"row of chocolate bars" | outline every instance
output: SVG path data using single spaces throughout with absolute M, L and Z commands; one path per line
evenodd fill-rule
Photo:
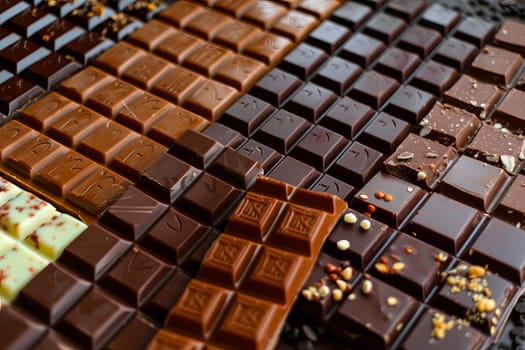
M 510 19 L 498 24 L 425 0 L 275 0 L 228 0 L 176 1 L 170 4 L 152 1 L 4 1 L 0 3 L 0 110 L 6 121 L 0 129 L 0 325 L 0 349 L 220 349 L 320 348 L 327 349 L 472 349 L 521 346 L 525 339 L 522 294 L 525 277 L 525 204 L 524 141 L 525 79 L 521 79 L 525 52 L 525 24 Z M 493 345 L 501 337 L 506 343 Z

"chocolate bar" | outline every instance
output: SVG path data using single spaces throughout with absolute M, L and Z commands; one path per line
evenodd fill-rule
M 6 121 L 0 155 L 0 173 L 18 186 L 48 201 L 44 217 L 53 206 L 90 224 L 85 232 L 64 236 L 60 246 L 53 245 L 55 232 L 72 232 L 77 220 L 63 214 L 41 226 L 33 206 L 15 209 L 33 216 L 18 223 L 9 209 L 0 221 L 11 233 L 1 239 L 0 247 L 8 246 L 16 236 L 21 250 L 6 255 L 7 263 L 38 250 L 36 264 L 20 289 L 0 286 L 0 323 L 10 331 L 4 342 L 16 348 L 75 347 L 121 349 L 168 347 L 321 348 L 406 349 L 428 347 L 489 348 L 500 336 L 511 348 L 520 342 L 520 328 L 507 329 L 520 322 L 519 306 L 512 312 L 523 284 L 521 183 L 523 168 L 520 99 L 523 42 L 518 33 L 523 24 L 500 16 L 521 20 L 515 4 L 478 3 L 366 0 L 357 2 L 294 0 L 281 1 L 178 1 L 168 6 L 157 1 L 139 2 L 124 0 L 104 3 L 64 1 L 0 6 L 0 50 L 6 67 L 0 72 L 1 106 Z M 311 213 L 327 207 L 326 198 L 351 207 L 339 221 L 312 233 L 311 242 L 278 227 L 293 208 L 307 205 Z M 284 251 L 296 264 L 296 271 L 282 287 L 256 275 L 264 258 Z M 237 208 L 254 196 L 269 197 L 278 204 L 259 228 L 239 219 Z M 243 251 L 228 269 L 213 259 L 223 247 L 239 244 Z M 259 313 L 242 311 L 256 306 L 267 315 L 257 334 L 238 324 L 253 324 Z M 203 290 L 211 293 L 204 312 L 193 311 Z M 293 222 L 309 226 L 309 220 Z

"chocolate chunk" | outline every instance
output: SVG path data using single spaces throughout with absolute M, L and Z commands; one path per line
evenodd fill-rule
M 269 1 L 262 0 L 264 1 L 257 1 L 243 14 L 242 19 L 252 22 L 258 25 L 264 29 L 268 30 L 277 20 L 279 18 L 285 14 L 287 10 L 285 6 Z
M 338 97 L 332 92 L 322 87 L 312 83 L 308 83 L 298 90 L 292 97 L 288 103 L 286 103 L 284 108 L 298 115 L 304 116 L 309 122 L 316 122 L 320 117 L 331 105 Z
M 19 74 L 28 67 L 37 61 L 49 55 L 50 51 L 47 49 L 40 46 L 33 41 L 26 39 L 22 39 L 0 51 L 0 63 L 6 68 L 14 74 Z
M 34 98 L 46 92 L 38 85 L 16 75 L 15 75 L 0 84 L 0 112 L 7 116 L 11 114 L 23 106 Z
M 187 130 L 170 149 L 169 153 L 194 166 L 200 169 L 205 169 L 216 159 L 223 150 L 223 146 L 211 138 L 201 133 L 191 130 Z
M 521 254 L 517 253 L 518 248 L 522 243 L 525 238 L 525 234 L 521 229 L 497 219 L 493 218 L 480 234 L 472 246 L 472 252 L 467 259 L 478 264 L 488 264 L 493 272 L 497 273 L 515 283 L 520 284 L 525 280 L 525 260 Z M 496 239 L 498 243 L 495 245 Z
M 400 84 L 393 79 L 374 71 L 369 71 L 364 73 L 358 81 L 354 85 L 349 94 L 350 97 L 368 105 L 377 110 L 381 107 L 392 94 L 396 91 Z
M 520 55 L 487 44 L 479 53 L 472 63 L 469 74 L 481 80 L 508 87 L 521 66 L 523 62 L 523 60 Z
M 356 223 L 348 223 L 341 220 L 335 227 L 325 243 L 324 250 L 333 257 L 342 260 L 349 260 L 352 267 L 364 270 L 368 265 L 387 239 L 394 234 L 394 230 L 390 227 L 374 219 L 352 210 L 348 210 L 346 214 L 350 213 L 356 216 Z M 350 243 L 350 247 L 346 250 L 342 250 L 337 247 L 337 242 L 347 239 Z M 369 229 L 365 230 L 360 227 L 360 223 L 364 220 L 369 220 L 371 224 Z
M 7 0 L 2 3 L 0 7 L 0 22 L 2 24 L 11 18 L 22 12 L 30 7 L 28 3 L 24 1 L 12 0 Z
M 126 69 L 122 73 L 122 78 L 143 89 L 151 89 L 154 83 L 168 71 L 172 67 L 169 62 L 152 54 L 147 54 L 138 59 Z
M 294 186 L 307 188 L 319 177 L 320 173 L 313 167 L 292 157 L 287 156 L 276 166 L 269 172 L 268 177 L 290 184 Z
M 355 31 L 359 27 L 373 14 L 372 10 L 368 7 L 364 5 L 358 3 L 352 2 L 346 2 L 340 6 L 337 10 L 335 10 L 332 16 L 332 20 L 347 26 L 351 29 Z
M 508 178 L 504 170 L 472 158 L 465 156 L 461 156 L 448 172 L 442 180 L 439 187 L 439 192 L 447 196 L 481 210 L 490 211 L 495 198 Z
M 255 139 L 283 153 L 287 153 L 291 150 L 293 146 L 309 127 L 310 123 L 297 115 L 284 110 L 280 110 L 271 116 L 262 126 L 254 136 Z
M 373 348 L 382 349 L 387 349 L 396 338 L 407 322 L 413 315 L 419 303 L 415 299 L 383 282 L 373 277 L 365 278 L 356 286 L 355 299 L 351 300 L 346 299 L 333 316 L 331 322 L 338 331 L 345 335 L 350 337 L 359 343 Z M 397 302 L 395 306 L 389 306 L 387 303 L 387 297 L 393 297 Z M 365 285 L 371 286 L 370 290 Z
M 428 93 L 408 85 L 401 88 L 394 95 L 384 110 L 391 114 L 414 124 L 418 123 L 428 112 L 432 107 L 435 101 L 435 97 Z
M 374 37 L 381 40 L 387 44 L 389 44 L 399 36 L 404 29 L 405 29 L 407 25 L 404 21 L 400 19 L 384 13 L 379 12 L 371 17 L 364 26 L 364 33 Z
M 53 51 L 57 51 L 65 45 L 76 39 L 85 32 L 82 28 L 76 25 L 72 22 L 64 19 L 58 19 L 48 26 L 40 30 L 35 34 L 34 39 L 38 41 L 42 45 Z
M 0 27 L 0 50 L 2 50 L 18 41 L 20 39 L 20 35 L 17 34 L 3 27 Z
M 379 55 L 382 52 L 387 48 L 381 41 L 361 33 L 356 33 L 345 43 L 339 54 L 342 57 L 360 65 L 364 68 L 368 67 Z
M 152 51 L 164 40 L 169 36 L 176 32 L 172 27 L 158 20 L 152 20 L 143 26 L 132 33 L 128 36 L 127 40 L 136 45 L 143 48 L 148 51 Z
M 266 66 L 261 62 L 255 60 L 241 55 L 231 55 L 217 70 L 214 76 L 214 78 L 231 86 L 242 92 L 246 92 L 259 80 L 261 76 L 267 72 Z
M 76 61 L 60 54 L 53 52 L 48 56 L 40 60 L 28 67 L 26 71 L 21 74 L 23 76 L 39 85 L 44 89 L 49 90 L 57 85 L 66 78 L 77 72 L 82 67 Z
M 301 43 L 290 53 L 286 56 L 284 58 L 280 64 L 280 68 L 293 74 L 305 80 L 329 57 L 326 53 L 320 49 L 305 43 Z
M 205 172 L 176 203 L 177 208 L 195 217 L 204 223 L 214 225 L 218 225 L 224 220 L 234 204 L 237 202 L 241 194 L 240 190 L 229 184 Z
M 245 270 L 252 256 L 257 253 L 258 248 L 256 244 L 248 240 L 242 239 L 229 234 L 221 234 L 217 241 L 206 255 L 202 263 L 198 276 L 202 279 L 232 288 L 237 288 L 242 278 L 240 272 Z M 236 251 L 236 262 L 235 266 L 231 266 L 217 263 L 217 258 L 223 251 L 224 247 L 235 247 Z
M 336 103 L 332 107 L 321 120 L 320 124 L 347 137 L 347 138 L 352 139 L 356 136 L 363 126 L 371 119 L 374 114 L 374 110 L 366 105 L 356 101 L 348 97 L 344 97 Z
M 416 17 L 426 8 L 426 4 L 424 0 L 407 1 L 405 0 L 396 0 L 386 3 L 386 12 L 390 13 L 399 17 L 403 19 L 408 22 L 412 21 Z
M 438 193 L 433 193 L 429 199 L 424 204 L 416 213 L 409 224 L 406 231 L 412 233 L 415 237 L 435 246 L 445 250 L 450 253 L 457 255 L 465 242 L 480 221 L 482 217 L 480 212 L 459 202 L 450 199 Z
M 401 36 L 398 46 L 404 49 L 415 53 L 419 55 L 423 59 L 427 57 L 437 45 L 441 42 L 442 38 L 440 34 L 437 31 L 430 29 L 417 25 L 408 28 Z
M 220 123 L 216 122 L 209 125 L 202 133 L 206 135 L 219 142 L 225 147 L 237 148 L 246 141 L 246 137 L 245 137 L 238 132 Z
M 447 8 L 440 4 L 437 3 L 433 4 L 425 10 L 420 20 L 421 24 L 439 31 L 444 35 L 448 34 L 453 28 L 457 25 L 461 18 L 461 14 L 454 10 Z
M 63 53 L 68 54 L 72 56 L 78 61 L 82 64 L 85 65 L 92 59 L 110 47 L 115 43 L 109 39 L 99 35 L 93 32 L 87 32 L 76 39 L 70 42 L 62 48 Z
M 255 161 L 259 162 L 262 166 L 265 171 L 266 172 L 272 168 L 282 157 L 282 154 L 271 148 L 261 143 L 254 140 L 250 139 L 242 146 L 236 151 L 243 155 L 244 155 Z
M 452 315 L 470 321 L 470 324 L 486 334 L 494 335 L 499 327 L 502 325 L 502 320 L 499 315 L 504 312 L 515 293 L 515 285 L 501 277 L 491 269 L 487 269 L 480 265 L 471 265 L 461 261 L 454 267 L 443 273 L 447 280 L 433 299 L 433 304 L 437 307 Z M 481 313 L 484 313 L 485 317 L 481 317 Z M 472 297 L 477 294 L 481 297 Z M 462 283 L 466 281 L 466 285 Z
M 410 83 L 415 86 L 431 93 L 438 97 L 441 97 L 445 91 L 449 89 L 452 85 L 459 77 L 458 72 L 452 68 L 431 60 L 424 63 L 414 76 Z
M 153 318 L 159 323 L 163 323 L 171 308 L 175 305 L 191 278 L 181 269 L 177 269 L 160 288 L 157 292 L 155 292 L 142 308 L 144 312 Z
M 339 95 L 343 95 L 347 89 L 359 76 L 362 72 L 362 69 L 357 65 L 341 58 L 336 56 L 329 59 L 325 65 L 321 68 L 313 78 L 312 81 L 334 92 Z
M 256 177 L 264 172 L 260 163 L 251 159 L 248 157 L 238 153 L 233 148 L 227 148 L 217 159 L 209 169 L 210 172 L 219 178 L 224 180 L 239 188 L 248 189 L 254 182 Z
M 449 146 L 453 146 L 460 151 L 468 142 L 478 128 L 481 122 L 475 115 L 459 108 L 448 105 L 444 105 L 439 102 L 437 102 L 432 109 L 421 121 L 418 128 L 419 135 L 439 142 L 444 145 Z
M 310 43 L 324 50 L 329 54 L 333 54 L 343 43 L 350 35 L 350 30 L 344 26 L 334 22 L 330 20 L 325 20 L 315 29 L 311 33 L 307 40 Z
M 394 78 L 403 83 L 415 70 L 421 63 L 421 59 L 416 55 L 396 47 L 387 49 L 379 58 L 377 64 L 374 68 L 378 71 Z
M 303 12 L 292 9 L 287 11 L 285 15 L 279 18 L 272 26 L 272 31 L 289 38 L 295 42 L 303 41 L 314 28 L 318 25 L 318 21 L 315 17 Z M 319 9 L 319 6 L 315 7 Z
M 501 131 L 490 125 L 483 124 L 471 142 L 466 148 L 464 153 L 478 159 L 502 167 L 511 174 L 515 172 L 521 160 L 525 159 L 525 144 L 522 138 L 510 133 Z
M 332 162 L 347 143 L 348 141 L 344 137 L 321 126 L 315 125 L 297 145 L 292 151 L 291 155 L 298 159 L 302 159 L 307 163 L 315 167 L 321 171 L 325 171 Z
M 28 38 L 32 36 L 41 29 L 49 25 L 57 19 L 53 14 L 49 13 L 43 9 L 39 7 L 35 7 L 26 10 L 18 14 L 10 19 L 5 25 L 8 28 L 19 34 L 24 37 Z
M 237 99 L 238 93 L 235 89 L 214 80 L 207 80 L 199 87 L 190 94 L 183 104 L 183 107 L 187 108 L 204 117 L 210 120 L 215 120 Z
M 375 208 L 374 212 L 371 216 L 393 226 L 399 227 L 409 214 L 418 204 L 425 194 L 424 190 L 396 177 L 380 172 L 373 177 L 365 185 L 354 197 L 352 203 L 352 207 L 362 211 L 367 211 L 370 204 Z M 375 194 L 379 192 L 386 194 L 383 198 L 378 198 Z
M 34 321 L 26 316 L 14 307 L 4 305 L 0 311 L 0 324 L 3 329 L 7 331 L 3 336 L 2 342 L 7 346 L 14 348 L 29 348 L 33 346 L 44 333 L 46 327 L 42 324 Z
M 292 42 L 288 39 L 282 36 L 269 33 L 259 33 L 246 47 L 244 53 L 245 54 L 263 62 L 268 65 L 275 66 L 288 52 L 292 47 Z
M 518 227 L 525 227 L 525 208 L 521 199 L 525 192 L 525 176 L 521 174 L 518 174 L 502 198 L 494 213 L 494 215 L 501 219 L 517 226 Z
M 423 301 L 428 295 L 439 281 L 439 275 L 447 266 L 450 259 L 439 249 L 433 246 L 404 233 L 399 233 L 388 245 L 375 262 L 371 272 L 384 281 L 405 291 L 419 300 Z M 438 259 L 439 255 L 443 257 Z
M 59 328 L 64 332 L 66 332 L 84 346 L 92 348 L 100 347 L 107 342 L 118 329 L 118 325 L 124 322 L 132 316 L 132 310 L 112 299 L 99 288 L 93 288 L 71 309 L 59 323 Z
M 201 239 L 209 233 L 210 227 L 199 223 L 175 209 L 170 209 L 160 217 L 160 219 L 144 234 L 139 243 L 155 252 L 157 256 L 161 257 L 175 264 L 180 266 L 189 253 L 197 246 Z
M 101 284 L 107 288 L 120 298 L 129 302 L 135 307 L 140 307 L 162 284 L 168 275 L 173 270 L 170 266 L 138 248 L 134 247 L 125 254 L 107 273 L 105 277 L 101 280 Z
M 503 100 L 496 110 L 493 116 L 494 119 L 504 124 L 504 126 L 514 131 L 520 132 L 525 129 L 525 116 L 523 112 L 525 92 L 518 90 L 512 89 L 504 98 Z
M 410 124 L 404 121 L 383 112 L 381 112 L 369 123 L 358 139 L 359 141 L 372 147 L 385 154 L 391 154 L 410 132 Z
M 158 219 L 167 208 L 167 206 L 146 195 L 141 191 L 131 185 L 115 203 L 111 205 L 102 217 L 102 222 L 111 227 L 116 231 L 122 233 L 129 239 L 136 240 Z
M 186 57 L 198 47 L 204 44 L 204 41 L 193 35 L 188 33 L 176 30 L 175 32 L 167 37 L 162 41 L 159 44 L 155 49 L 154 52 L 159 55 L 175 63 L 181 64 Z
M 153 196 L 167 203 L 172 203 L 176 200 L 187 190 L 200 174 L 199 170 L 180 160 L 168 154 L 162 154 L 141 174 L 137 185 Z
M 495 43 L 499 46 L 507 49 L 521 54 L 522 56 L 525 55 L 525 41 L 522 35 L 525 25 L 516 21 L 510 19 L 505 21 L 496 34 L 494 38 Z
M 406 350 L 414 350 L 424 348 L 432 349 L 433 348 L 441 348 L 445 349 L 449 348 L 471 350 L 477 349 L 483 344 L 485 337 L 482 333 L 470 326 L 465 325 L 456 319 L 434 308 L 426 307 L 423 315 L 418 320 L 414 327 L 402 344 L 401 349 Z M 451 321 L 451 328 L 447 329 L 443 337 L 439 336 L 435 333 L 436 327 L 432 324 L 440 322 L 435 320 L 441 320 L 442 324 L 449 324 Z
M 216 42 L 233 50 L 239 52 L 249 43 L 254 36 L 260 32 L 256 27 L 246 23 L 240 21 L 234 20 L 230 20 L 230 23 L 225 25 L 221 29 L 215 36 L 213 40 Z M 242 3 L 244 4 L 235 8 L 236 12 L 248 3 Z M 221 2 L 215 4 L 220 7 Z
M 482 119 L 486 118 L 486 116 L 490 114 L 494 107 L 494 106 L 501 96 L 502 92 L 498 87 L 487 83 L 477 81 L 475 78 L 467 75 L 462 75 L 458 81 L 448 90 L 444 93 L 444 102 L 457 106 L 477 115 Z
M 487 44 L 493 37 L 496 32 L 496 27 L 493 23 L 489 22 L 477 17 L 467 16 L 459 25 L 457 30 L 454 34 L 454 36 L 471 43 L 475 45 L 479 48 L 481 48 Z
M 268 103 L 258 98 L 247 94 L 245 94 L 229 108 L 220 119 L 221 123 L 234 129 L 246 136 L 251 136 L 261 123 L 275 111 L 275 108 Z
M 87 292 L 91 285 L 86 281 L 79 279 L 72 274 L 55 264 L 50 264 L 25 286 L 18 297 L 16 303 L 32 313 L 37 315 L 48 324 L 53 325 Z
M 334 195 L 340 197 L 346 201 L 350 201 L 356 189 L 352 186 L 347 183 L 327 174 L 324 174 L 315 185 L 310 188 L 310 190 L 318 192 L 322 192 Z
M 446 170 L 449 164 L 455 159 L 456 153 L 454 149 L 429 140 L 417 135 L 410 133 L 407 137 L 390 157 L 384 161 L 384 165 L 387 172 L 405 180 L 429 189 L 434 188 L 438 179 Z
M 434 60 L 452 67 L 461 72 L 465 71 L 478 52 L 478 49 L 474 45 L 455 38 L 449 38 L 442 42 L 433 58 Z
M 137 313 L 124 327 L 112 340 L 106 347 L 109 350 L 116 350 L 125 348 L 131 350 L 139 350 L 147 347 L 151 339 L 157 331 L 156 325 L 145 317 Z
M 104 228 L 97 224 L 93 224 L 65 249 L 59 260 L 62 264 L 86 277 L 91 281 L 96 281 L 120 258 L 131 245 L 130 243 L 118 238 Z
M 381 167 L 381 165 L 384 155 L 377 151 L 356 141 L 347 149 L 343 153 L 329 169 L 329 174 L 330 174 L 356 187 L 364 185 Z
M 275 68 L 264 77 L 258 81 L 250 93 L 263 100 L 272 104 L 277 107 L 280 107 L 284 102 L 301 84 L 301 80 L 294 76 L 277 68 Z

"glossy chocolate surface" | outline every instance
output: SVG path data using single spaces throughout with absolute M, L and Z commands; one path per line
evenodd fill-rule
M 8 1 L 0 4 L 0 55 L 5 67 L 0 76 L 0 174 L 27 192 L 12 198 L 14 186 L 0 192 L 0 199 L 17 206 L 0 205 L 0 223 L 7 233 L 0 235 L 0 321 L 5 323 L 7 347 L 45 349 L 57 347 L 107 349 L 204 348 L 282 349 L 339 348 L 363 349 L 456 346 L 488 349 L 501 336 L 510 338 L 502 348 L 515 348 L 522 337 L 519 328 L 507 331 L 504 325 L 523 283 L 521 186 L 523 173 L 520 76 L 523 48 L 520 23 L 501 18 L 521 16 L 520 4 L 472 2 L 382 0 L 338 1 L 287 0 L 271 1 L 177 1 L 170 5 L 157 0 L 93 2 Z M 38 218 L 51 214 L 55 208 L 90 224 L 85 232 L 79 232 L 80 221 L 58 214 L 39 227 Z M 18 205 L 32 193 L 49 202 L 35 211 Z

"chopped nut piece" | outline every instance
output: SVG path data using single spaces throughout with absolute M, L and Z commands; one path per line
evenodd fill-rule
M 351 301 L 355 300 L 357 297 L 355 293 L 352 293 L 348 295 L 347 299 Z
M 376 263 L 374 266 L 378 272 L 385 274 L 389 273 L 390 271 L 389 267 L 386 264 L 382 263 Z
M 350 242 L 348 240 L 344 240 L 344 239 L 342 240 L 338 240 L 336 244 L 338 249 L 342 251 L 345 251 L 349 249 L 350 247 Z
M 435 260 L 439 261 L 440 262 L 446 262 L 448 258 L 448 256 L 442 252 L 440 252 L 435 256 Z
M 362 289 L 362 293 L 367 295 L 371 294 L 373 287 L 372 281 L 370 280 L 364 280 L 362 286 L 361 291 Z
M 392 195 L 388 194 L 385 194 L 384 198 L 383 199 L 388 202 L 393 200 L 393 199 Z
M 400 273 L 405 268 L 405 264 L 402 262 L 395 262 L 392 266 L 392 270 L 397 273 Z
M 341 273 L 340 275 L 344 280 L 349 281 L 351 278 L 353 273 L 353 269 L 350 267 L 346 267 Z
M 361 221 L 360 224 L 361 229 L 365 230 L 365 231 L 370 229 L 371 225 L 371 222 L 369 220 L 365 219 Z
M 383 199 L 385 195 L 383 192 L 379 191 L 375 193 L 375 197 L 379 199 Z
M 401 153 L 396 157 L 397 159 L 398 160 L 409 160 L 413 158 L 415 153 L 406 151 Z
M 345 281 L 341 280 L 337 280 L 336 283 L 340 291 L 341 290 L 342 292 L 346 291 L 347 287 L 347 283 Z
M 373 213 L 376 211 L 376 207 L 374 205 L 370 204 L 367 207 L 368 212 Z
M 360 193 L 359 198 L 363 200 L 367 200 L 369 198 L 368 195 L 364 194 L 361 194 Z
M 427 176 L 425 172 L 423 171 L 419 171 L 417 174 L 417 179 L 418 181 L 422 181 L 426 179 Z
M 346 213 L 343 218 L 344 222 L 346 223 L 353 224 L 357 222 L 357 218 L 355 214 L 353 213 Z
M 311 301 L 313 298 L 312 293 L 311 291 L 307 289 L 303 289 L 302 292 L 303 297 L 309 301 Z
M 473 265 L 468 268 L 467 273 L 468 278 L 472 279 L 481 277 L 485 275 L 485 269 L 482 267 L 478 265 Z
M 327 296 L 330 292 L 330 288 L 328 286 L 324 285 L 322 286 L 318 289 L 319 293 L 320 296 L 323 297 Z
M 334 300 L 334 301 L 338 301 L 342 300 L 343 296 L 343 292 L 341 290 L 337 289 L 335 289 L 332 294 L 332 296 Z
M 387 304 L 390 306 L 396 306 L 398 302 L 397 298 L 393 297 L 388 297 L 387 300 Z

